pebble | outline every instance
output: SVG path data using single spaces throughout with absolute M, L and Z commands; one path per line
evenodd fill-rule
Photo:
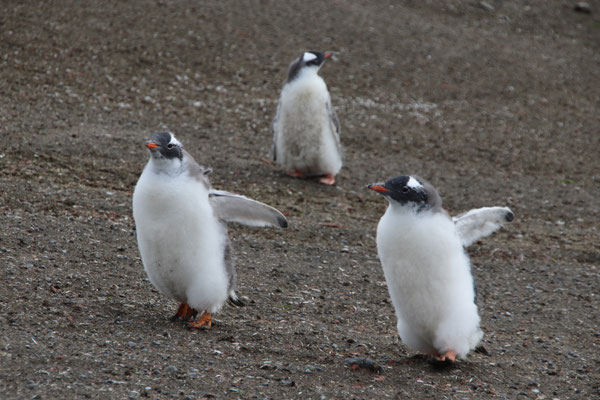
M 178 371 L 178 370 L 175 366 L 172 365 L 168 366 L 165 370 L 166 372 L 173 373 L 177 373 Z
M 199 371 L 195 369 L 193 369 L 189 371 L 188 370 L 187 375 L 189 377 L 194 377 L 198 376 Z
M 367 369 L 378 374 L 383 373 L 383 368 L 373 360 L 369 358 L 361 357 L 356 357 L 352 358 L 346 358 L 343 363 L 347 365 L 351 368 L 354 369 L 362 368 Z
M 281 382 L 284 386 L 288 386 L 293 387 L 295 386 L 295 382 L 291 380 L 283 379 L 282 378 Z
M 493 6 L 487 2 L 485 1 L 480 1 L 479 4 L 481 7 L 489 11 L 493 11 L 495 10 Z
M 591 7 L 589 3 L 587 2 L 579 2 L 574 6 L 574 10 L 578 12 L 589 14 L 591 14 Z

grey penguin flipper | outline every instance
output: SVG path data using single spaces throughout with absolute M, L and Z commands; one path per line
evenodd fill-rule
M 279 100 L 276 113 L 271 125 L 272 131 L 272 153 L 273 161 L 277 161 L 277 133 L 276 128 L 275 128 L 279 118 L 281 106 L 281 100 Z
M 234 261 L 232 255 L 232 246 L 228 237 L 225 245 L 224 258 L 225 267 L 228 277 L 229 282 L 228 293 L 228 298 L 227 300 L 228 304 L 237 306 L 242 307 L 246 305 L 237 295 L 235 291 L 237 282 L 237 275 Z
M 326 108 L 328 112 L 329 119 L 333 127 L 331 131 L 333 133 L 338 152 L 341 154 L 342 150 L 340 138 L 340 125 L 338 117 L 336 112 L 333 108 L 329 99 L 326 103 Z
M 263 203 L 251 199 L 244 196 L 218 190 L 211 190 L 209 193 L 209 200 L 218 218 L 225 222 L 235 222 L 253 226 L 275 226 L 287 228 L 288 222 L 284 215 L 276 209 Z
M 504 225 L 514 220 L 514 213 L 507 207 L 484 207 L 471 210 L 465 213 L 459 215 L 452 218 L 458 233 L 462 241 L 464 247 L 467 247 L 476 241 L 490 235 Z

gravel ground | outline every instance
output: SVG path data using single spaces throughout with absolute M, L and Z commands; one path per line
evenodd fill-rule
M 0 339 L 0 397 L 4 399 L 107 398 L 365 398 L 420 398 L 587 399 L 600 397 L 600 231 L 600 1 L 590 1 L 591 14 L 574 10 L 575 1 L 312 1 L 70 1 L 36 2 L 5 0 L 0 3 Z M 131 193 L 148 156 L 143 142 L 157 129 L 171 129 L 201 164 L 214 168 L 213 185 L 269 203 L 289 215 L 289 230 L 230 227 L 245 308 L 224 307 L 211 330 L 199 331 L 168 321 L 178 305 L 158 293 L 147 280 L 138 253 L 131 208 Z M 387 204 L 364 185 L 402 174 L 418 174 L 436 185 L 450 214 L 488 205 L 507 205 L 517 214 L 514 223 L 469 248 L 479 289 L 479 305 L 487 355 L 476 353 L 450 367 L 441 369 L 415 357 L 398 339 L 393 311 L 375 248 L 375 228 Z M 345 161 L 336 188 L 291 178 L 264 161 L 271 149 L 270 124 L 288 64 L 304 50 L 334 50 L 335 56 L 322 70 L 341 122 Z M 373 368 L 351 369 L 346 358 L 369 357 Z

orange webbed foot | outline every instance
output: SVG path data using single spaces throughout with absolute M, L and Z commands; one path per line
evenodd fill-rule
M 328 174 L 320 178 L 319 177 L 319 181 L 323 184 L 328 185 L 334 185 L 335 183 L 335 176 L 332 174 Z
M 207 312 L 204 312 L 198 321 L 194 322 L 188 322 L 188 325 L 194 328 L 210 329 L 212 325 L 212 314 Z
M 297 169 L 294 169 L 296 170 L 286 172 L 287 175 L 292 177 L 299 178 L 305 178 L 305 173 Z
M 181 303 L 178 308 L 177 313 L 170 319 L 173 321 L 177 320 L 179 318 L 186 320 L 193 318 L 197 315 L 197 311 L 192 308 L 186 303 Z
M 455 361 L 456 357 L 456 353 L 454 351 L 450 350 L 443 354 L 433 354 L 433 358 L 438 361 L 443 362 L 447 362 L 451 363 Z

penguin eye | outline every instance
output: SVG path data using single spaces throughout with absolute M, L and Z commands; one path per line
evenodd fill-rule
M 402 186 L 401 192 L 405 194 L 409 192 L 409 191 L 408 187 L 404 186 L 403 188 Z
M 169 150 L 173 148 L 175 146 L 172 144 L 170 142 L 167 146 L 167 147 Z

